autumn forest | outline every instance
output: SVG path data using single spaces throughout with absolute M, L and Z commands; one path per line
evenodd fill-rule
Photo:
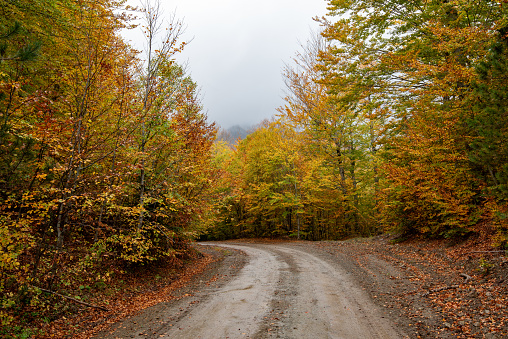
M 174 57 L 187 45 L 181 38 L 185 24 L 174 16 L 167 25 L 156 2 L 147 2 L 141 8 L 129 8 L 122 0 L 0 0 L 0 334 L 23 338 L 33 334 L 27 330 L 43 314 L 47 323 L 68 311 L 59 298 L 44 291 L 77 296 L 72 289 L 101 288 L 126 269 L 184 260 L 192 252 L 191 241 L 257 237 L 331 240 L 395 232 L 402 240 L 412 237 L 462 239 L 481 235 L 496 248 L 508 249 L 508 3 L 503 0 L 329 0 L 327 17 L 317 18 L 323 31 L 303 45 L 282 71 L 286 86 L 286 104 L 244 139 L 231 144 L 216 137 L 220 127 L 207 119 L 197 85 Z M 121 30 L 142 28 L 145 34 L 147 50 L 137 51 L 123 40 Z M 134 15 L 140 19 L 141 27 L 132 28 Z

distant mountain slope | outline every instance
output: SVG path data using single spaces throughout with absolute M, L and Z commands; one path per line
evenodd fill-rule
M 218 133 L 217 139 L 225 141 L 232 145 L 236 143 L 238 139 L 242 140 L 246 138 L 246 137 L 250 132 L 248 131 L 252 128 L 244 128 L 238 125 L 236 125 L 227 129 L 223 129 L 221 128 Z
M 243 140 L 249 133 L 247 130 L 238 125 L 236 125 L 226 129 L 234 140 L 241 139 Z

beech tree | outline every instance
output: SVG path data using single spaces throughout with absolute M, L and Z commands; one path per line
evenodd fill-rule
M 61 313 L 67 306 L 48 297 L 42 290 L 77 295 L 76 284 L 84 280 L 105 283 L 122 268 L 158 261 L 177 261 L 190 251 L 189 242 L 203 231 L 203 218 L 211 213 L 214 169 L 211 165 L 211 149 L 216 131 L 203 112 L 197 86 L 173 57 L 183 46 L 178 40 L 183 24 L 174 19 L 162 46 L 152 45 L 146 62 L 119 36 L 120 29 L 131 26 L 122 1 L 12 1 L 0 9 L 0 215 L 0 302 L 2 306 L 0 335 L 13 332 L 13 323 L 29 323 L 29 312 L 19 311 L 28 305 L 44 312 Z M 155 20 L 152 28 L 153 40 L 158 27 Z M 147 20 L 155 19 L 151 13 L 146 9 Z
M 339 228 L 346 234 L 368 234 L 371 230 L 370 220 L 372 216 L 370 205 L 372 200 L 369 183 L 374 175 L 370 163 L 375 152 L 375 125 L 370 108 L 363 111 L 358 107 L 365 107 L 369 104 L 360 102 L 355 105 L 340 105 L 340 97 L 344 92 L 336 94 L 329 90 L 322 75 L 325 65 L 321 59 L 321 55 L 329 48 L 323 38 L 314 38 L 294 60 L 294 66 L 287 66 L 285 73 L 286 83 L 290 95 L 285 99 L 289 104 L 279 110 L 284 120 L 298 129 L 303 129 L 303 133 L 308 136 L 302 146 L 308 149 L 308 154 L 320 154 L 324 166 L 328 167 L 334 177 L 335 186 L 343 212 Z
M 279 110 L 280 126 L 293 131 L 294 151 L 302 154 L 301 173 L 316 171 L 327 194 L 322 196 L 308 184 L 309 173 L 299 175 L 297 182 L 304 229 L 317 220 L 330 217 L 336 222 L 332 228 L 335 235 L 371 234 L 385 230 L 436 237 L 465 236 L 475 232 L 478 223 L 483 217 L 498 221 L 499 243 L 503 244 L 506 203 L 504 198 L 505 180 L 503 87 L 504 25 L 504 7 L 495 1 L 478 2 L 465 0 L 453 1 L 358 1 L 334 0 L 329 3 L 329 17 L 321 20 L 325 41 L 315 40 L 300 53 L 284 72 L 288 91 L 287 104 Z M 254 177 L 257 201 L 244 192 L 242 215 L 253 214 L 264 220 L 273 220 L 281 212 L 261 204 L 263 194 L 271 197 L 273 186 L 260 177 Z M 277 180 L 277 171 L 269 165 L 273 159 L 262 157 L 270 146 L 279 151 L 280 145 L 267 140 L 259 148 L 254 165 L 248 156 L 240 157 L 243 168 L 239 179 L 245 183 L 250 173 L 264 173 L 269 180 Z M 238 148 L 248 154 L 247 141 Z M 270 129 L 259 131 L 257 138 Z M 249 205 L 251 200 L 261 203 Z
M 483 209 L 478 200 L 479 184 L 473 177 L 467 155 L 468 133 L 463 121 L 467 120 L 466 98 L 472 90 L 470 84 L 475 77 L 473 64 L 483 56 L 494 31 L 500 8 L 494 2 L 482 3 L 467 1 L 444 2 L 440 1 L 413 2 L 391 1 L 381 3 L 376 1 L 330 1 L 331 16 L 338 19 L 334 22 L 326 22 L 324 35 L 332 45 L 323 55 L 323 82 L 338 99 L 337 106 L 361 111 L 365 116 L 375 117 L 379 128 L 380 152 L 384 158 L 383 171 L 386 179 L 381 180 L 386 186 L 382 190 L 385 203 L 380 206 L 385 225 L 406 233 L 422 233 L 434 236 L 446 236 L 469 233 Z

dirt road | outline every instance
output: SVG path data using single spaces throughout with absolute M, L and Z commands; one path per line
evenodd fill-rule
M 201 282 L 200 290 L 172 302 L 147 309 L 140 314 L 117 325 L 113 332 L 100 334 L 97 338 L 296 338 L 402 338 L 406 336 L 391 323 L 388 311 L 379 309 L 368 295 L 355 281 L 348 271 L 337 262 L 314 254 L 311 250 L 288 243 L 268 244 L 219 244 L 224 250 L 241 251 L 247 255 L 247 262 L 243 268 L 219 286 Z

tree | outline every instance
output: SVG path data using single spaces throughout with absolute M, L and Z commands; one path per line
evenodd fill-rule
M 142 228 L 144 216 L 145 185 L 145 151 L 146 143 L 155 136 L 150 129 L 150 124 L 158 120 L 158 114 L 164 113 L 152 109 L 157 100 L 161 100 L 160 94 L 164 93 L 164 89 L 158 80 L 162 68 L 165 63 L 171 63 L 171 57 L 180 50 L 183 46 L 178 46 L 178 41 L 183 31 L 183 25 L 181 21 L 176 21 L 173 16 L 166 33 L 161 40 L 160 45 L 155 41 L 161 29 L 161 10 L 159 1 L 153 3 L 148 0 L 143 4 L 144 24 L 144 28 L 146 36 L 146 64 L 142 73 L 142 87 L 143 91 L 141 99 L 142 104 L 141 111 L 141 135 L 139 143 L 139 147 L 141 154 L 139 201 L 140 210 L 139 215 L 138 231 Z
M 485 59 L 475 67 L 478 74 L 478 80 L 474 83 L 471 95 L 472 111 L 467 121 L 472 137 L 468 150 L 469 159 L 473 165 L 473 171 L 481 181 L 485 183 L 486 193 L 495 199 L 491 202 L 491 208 L 498 223 L 499 243 L 505 243 L 508 238 L 507 214 L 508 186 L 508 147 L 506 143 L 508 136 L 508 118 L 506 105 L 508 92 L 507 82 L 508 66 L 506 59 L 508 51 L 507 30 L 501 25 Z
M 62 312 L 64 305 L 41 294 L 42 289 L 74 294 L 77 282 L 89 280 L 129 265 L 140 265 L 159 260 L 178 260 L 189 252 L 189 240 L 198 236 L 204 227 L 201 222 L 210 212 L 213 169 L 210 165 L 212 146 L 216 131 L 203 112 L 197 86 L 172 57 L 183 47 L 176 41 L 181 31 L 181 22 L 171 27 L 161 49 L 153 40 L 158 28 L 154 17 L 146 11 L 147 20 L 153 20 L 149 60 L 142 62 L 135 51 L 120 38 L 119 30 L 128 26 L 130 17 L 123 12 L 123 1 L 20 1 L 6 3 L 0 10 L 0 115 L 0 269 L 0 301 L 3 305 L 0 334 L 13 335 L 9 323 L 32 323 L 31 312 L 22 311 L 29 305 L 44 314 Z M 30 47 L 38 40 L 41 44 L 38 49 Z
M 306 138 L 302 146 L 307 149 L 307 154 L 320 154 L 324 166 L 328 166 L 330 173 L 334 176 L 335 188 L 339 196 L 340 204 L 344 210 L 343 218 L 339 226 L 345 234 L 369 234 L 371 226 L 370 224 L 371 214 L 368 207 L 372 196 L 366 183 L 372 175 L 373 170 L 367 162 L 372 162 L 370 152 L 375 150 L 374 119 L 365 117 L 366 113 L 371 113 L 371 107 L 363 113 L 360 108 L 368 105 L 359 101 L 356 105 L 350 104 L 341 104 L 341 96 L 344 92 L 336 94 L 330 90 L 327 82 L 323 75 L 325 65 L 322 61 L 321 57 L 329 47 L 323 38 L 318 37 L 308 43 L 294 60 L 295 66 L 287 66 L 285 71 L 286 85 L 290 93 L 286 99 L 289 104 L 279 110 L 285 122 L 302 131 Z
M 387 185 L 383 191 L 385 204 L 379 206 L 387 227 L 408 233 L 422 233 L 434 236 L 449 236 L 468 233 L 483 212 L 482 204 L 478 200 L 480 186 L 471 174 L 471 167 L 467 157 L 467 148 L 470 138 L 464 122 L 467 118 L 466 98 L 472 90 L 470 84 L 475 78 L 473 64 L 484 55 L 501 9 L 495 2 L 449 1 L 396 1 L 381 2 L 368 0 L 355 2 L 330 1 L 331 16 L 339 16 L 336 22 L 323 22 L 326 27 L 324 34 L 332 46 L 322 56 L 323 82 L 335 97 L 336 106 L 357 112 L 360 121 L 373 116 L 378 124 L 380 151 L 385 160 L 382 166 L 386 179 L 374 180 Z

